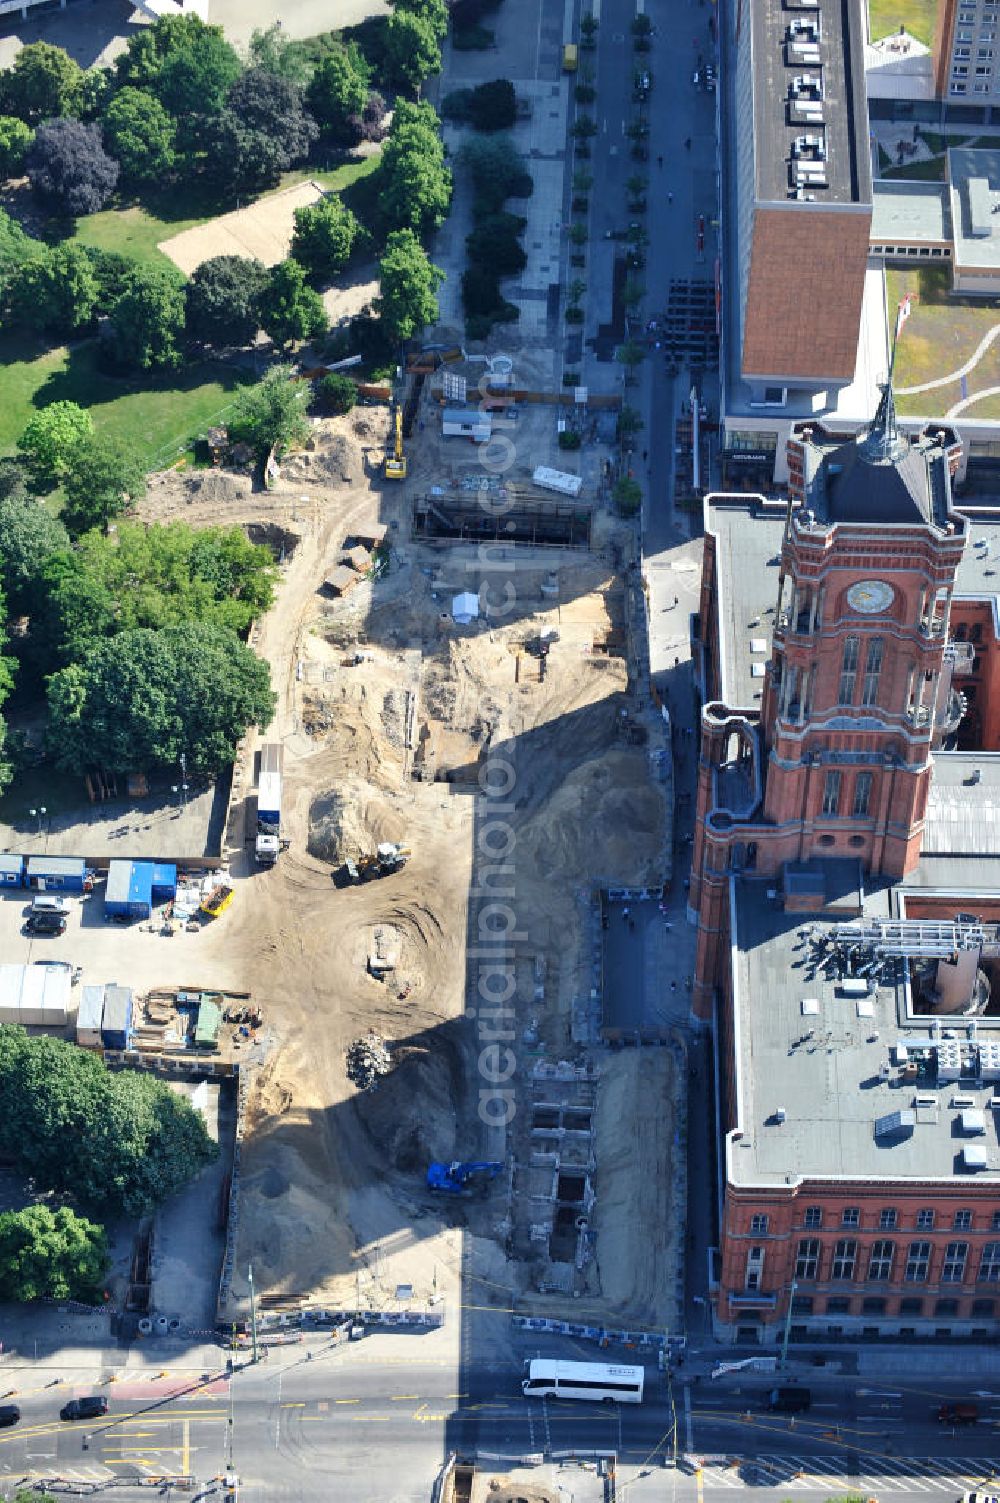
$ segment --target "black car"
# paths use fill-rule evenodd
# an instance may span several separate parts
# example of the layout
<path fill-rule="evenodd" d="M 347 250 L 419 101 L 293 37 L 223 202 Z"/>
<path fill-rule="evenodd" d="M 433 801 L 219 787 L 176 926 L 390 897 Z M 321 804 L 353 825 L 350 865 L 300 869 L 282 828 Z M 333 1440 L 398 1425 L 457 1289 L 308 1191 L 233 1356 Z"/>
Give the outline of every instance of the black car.
<path fill-rule="evenodd" d="M 108 1411 L 108 1403 L 106 1397 L 94 1395 L 71 1400 L 60 1410 L 60 1417 L 63 1421 L 95 1418 L 105 1415 Z"/>
<path fill-rule="evenodd" d="M 18 1423 L 21 1418 L 21 1411 L 16 1405 L 4 1405 L 0 1407 L 0 1427 L 9 1427 Z"/>
<path fill-rule="evenodd" d="M 29 915 L 25 925 L 26 932 L 31 934 L 50 935 L 62 935 L 66 929 L 66 919 L 64 915 L 52 912 L 40 912 Z"/>

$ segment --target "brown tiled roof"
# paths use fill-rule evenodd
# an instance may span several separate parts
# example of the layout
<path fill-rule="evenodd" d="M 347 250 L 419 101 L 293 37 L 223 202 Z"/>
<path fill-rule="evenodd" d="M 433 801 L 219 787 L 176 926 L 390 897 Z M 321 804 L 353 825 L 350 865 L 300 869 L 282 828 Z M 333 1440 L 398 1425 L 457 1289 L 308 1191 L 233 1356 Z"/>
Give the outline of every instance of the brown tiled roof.
<path fill-rule="evenodd" d="M 850 381 L 854 375 L 870 228 L 870 213 L 814 210 L 793 202 L 786 208 L 758 208 L 755 215 L 741 371 L 746 379 L 782 376 Z"/>

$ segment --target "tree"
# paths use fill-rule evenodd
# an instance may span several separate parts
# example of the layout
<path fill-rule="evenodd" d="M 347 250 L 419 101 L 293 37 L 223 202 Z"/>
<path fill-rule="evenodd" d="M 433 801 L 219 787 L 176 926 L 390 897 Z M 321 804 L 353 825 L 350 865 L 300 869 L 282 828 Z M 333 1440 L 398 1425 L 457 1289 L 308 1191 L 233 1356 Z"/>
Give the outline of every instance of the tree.
<path fill-rule="evenodd" d="M 628 517 L 636 514 L 640 509 L 642 498 L 642 492 L 639 483 L 632 478 L 626 476 L 619 479 L 615 484 L 613 491 L 614 499 L 622 516 Z"/>
<path fill-rule="evenodd" d="M 348 124 L 357 143 L 368 143 L 382 141 L 386 134 L 386 117 L 388 108 L 384 97 L 376 91 L 371 91 L 361 113 L 352 113 L 348 118 Z"/>
<path fill-rule="evenodd" d="M 83 71 L 63 48 L 39 41 L 23 47 L 16 56 L 12 68 L 0 76 L 0 101 L 5 112 L 16 116 L 30 125 L 61 117 L 72 117 L 78 113 L 83 93 Z"/>
<path fill-rule="evenodd" d="M 316 393 L 323 412 L 334 415 L 343 415 L 349 413 L 357 402 L 357 389 L 353 380 L 348 376 L 338 372 L 331 372 L 319 379 L 316 385 Z M 2 528 L 0 528 L 0 546 L 2 546 Z"/>
<path fill-rule="evenodd" d="M 22 265 L 10 278 L 8 296 L 12 319 L 31 329 L 66 337 L 74 335 L 91 321 L 95 313 L 99 294 L 99 284 L 91 258 L 85 249 L 72 243 L 65 243 Z"/>
<path fill-rule="evenodd" d="M 469 114 L 470 124 L 478 131 L 493 132 L 510 128 L 514 125 L 516 116 L 516 97 L 513 83 L 507 79 L 497 79 L 480 85 L 471 91 Z"/>
<path fill-rule="evenodd" d="M 338 46 L 323 58 L 316 69 L 306 91 L 306 103 L 323 133 L 338 143 L 351 144 L 353 134 L 349 124 L 351 117 L 362 113 L 368 98 L 370 71 L 356 46 Z"/>
<path fill-rule="evenodd" d="M 304 87 L 309 81 L 311 69 L 300 47 L 296 46 L 285 33 L 279 20 L 266 29 L 254 29 L 247 50 L 249 65 L 253 68 L 264 70 Z"/>
<path fill-rule="evenodd" d="M 439 313 L 436 291 L 444 276 L 443 270 L 432 264 L 412 230 L 400 230 L 389 234 L 379 267 L 380 281 L 379 305 L 381 316 L 398 340 L 407 341 L 422 328 L 436 321 Z"/>
<path fill-rule="evenodd" d="M 640 343 L 630 338 L 615 350 L 615 357 L 617 361 L 625 366 L 627 371 L 627 379 L 631 380 L 635 368 L 645 357 L 646 350 Z"/>
<path fill-rule="evenodd" d="M 128 1070 L 111 1073 L 98 1055 L 48 1035 L 29 1039 L 21 1027 L 0 1026 L 0 1091 L 6 1107 L 0 1127 L 0 1152 L 32 1176 L 39 1188 L 72 1193 L 81 1203 L 105 1214 L 144 1215 L 172 1194 L 216 1157 L 219 1150 L 209 1137 L 202 1117 L 188 1102 L 150 1074 Z"/>
<path fill-rule="evenodd" d="M 527 265 L 527 257 L 517 237 L 521 231 L 504 222 L 510 220 L 516 224 L 524 224 L 516 216 L 492 215 L 480 222 L 466 238 L 466 245 L 469 259 L 478 263 L 499 277 L 509 276 L 520 272 Z"/>
<path fill-rule="evenodd" d="M 0 116 L 0 178 L 9 178 L 19 174 L 23 165 L 26 153 L 34 138 L 34 131 L 24 122 L 16 116 Z"/>
<path fill-rule="evenodd" d="M 162 182 L 176 164 L 176 124 L 158 99 L 147 90 L 126 86 L 111 99 L 104 116 L 104 135 L 109 151 L 119 161 L 123 178 L 132 185 Z"/>
<path fill-rule="evenodd" d="M 397 12 L 418 16 L 428 23 L 439 40 L 443 40 L 447 33 L 449 12 L 446 0 L 389 0 Z"/>
<path fill-rule="evenodd" d="M 64 483 L 65 502 L 61 516 L 68 530 L 74 537 L 93 528 L 102 527 L 145 494 L 145 472 L 135 452 L 119 441 L 94 435 L 82 440 L 73 452 L 71 465 Z"/>
<path fill-rule="evenodd" d="M 221 27 L 199 23 L 198 28 L 172 29 L 165 46 L 161 60 L 145 83 L 180 125 L 187 127 L 189 138 L 197 139 L 199 117 L 217 113 L 222 109 L 227 93 L 241 73 L 241 65 L 237 54 L 225 38 Z M 154 32 L 163 24 L 155 23 Z"/>
<path fill-rule="evenodd" d="M 227 107 L 241 122 L 245 130 L 266 136 L 278 149 L 279 171 L 285 171 L 306 157 L 319 132 L 316 122 L 305 108 L 304 92 L 300 86 L 263 69 L 251 68 L 244 72 L 229 89 Z"/>
<path fill-rule="evenodd" d="M 278 183 L 283 167 L 284 156 L 280 141 L 264 132 L 248 128 L 233 112 L 227 109 L 203 121 L 199 141 L 205 178 L 221 197 L 232 197 L 247 193 L 254 193 Z"/>
<path fill-rule="evenodd" d="M 0 584 L 11 611 L 17 614 L 35 615 L 43 606 L 47 595 L 42 578 L 45 564 L 52 555 L 70 546 L 65 526 L 38 501 L 27 496 L 20 476 L 20 483 L 7 495 L 0 497 Z M 3 468 L 20 473 L 19 467 L 10 461 L 3 461 Z M 0 475 L 0 488 L 4 477 Z"/>
<path fill-rule="evenodd" d="M 268 271 L 259 261 L 234 255 L 212 257 L 197 267 L 186 286 L 186 326 L 190 336 L 215 347 L 246 345 L 255 337 L 260 326 L 260 297 L 268 280 Z"/>
<path fill-rule="evenodd" d="M 116 772 L 176 765 L 183 754 L 191 771 L 211 776 L 232 763 L 238 742 L 252 724 L 264 728 L 273 716 L 275 697 L 270 687 L 268 667 L 227 628 L 194 622 L 158 630 L 127 630 L 94 647 L 84 661 L 60 670 L 48 680 L 50 744 L 60 766 L 70 770 L 95 765 Z"/>
<path fill-rule="evenodd" d="M 523 159 L 509 136 L 476 136 L 461 147 L 460 160 L 470 173 L 475 191 L 474 214 L 479 216 L 499 210 L 507 198 L 530 196 L 533 186 L 531 175 L 527 172 Z"/>
<path fill-rule="evenodd" d="M 119 368 L 148 370 L 173 369 L 181 363 L 179 343 L 184 334 L 185 312 L 184 278 L 171 266 L 149 266 L 136 264 L 126 277 L 122 291 L 111 310 L 103 347 L 112 363 Z"/>
<path fill-rule="evenodd" d="M 40 126 L 25 159 L 25 166 L 32 188 L 53 212 L 68 217 L 90 214 L 102 209 L 118 182 L 119 165 L 103 150 L 100 128 L 95 124 L 86 125 L 74 120 L 60 119 Z"/>
<path fill-rule="evenodd" d="M 43 489 L 51 488 L 67 474 L 74 453 L 82 440 L 93 433 L 91 415 L 77 404 L 70 401 L 56 401 L 36 412 L 29 420 L 18 441 L 19 454 L 36 488 Z"/>
<path fill-rule="evenodd" d="M 278 366 L 271 369 L 263 379 L 253 387 L 245 388 L 238 394 L 229 423 L 230 432 L 235 438 L 250 443 L 262 458 L 274 449 L 279 455 L 290 447 L 304 443 L 310 431 L 306 415 L 309 393 L 306 383 L 291 380 L 292 367 Z"/>
<path fill-rule="evenodd" d="M 328 285 L 343 269 L 350 257 L 360 229 L 358 221 L 337 195 L 331 193 L 315 204 L 295 210 L 291 257 L 302 266 L 315 283 Z"/>
<path fill-rule="evenodd" d="M 432 24 L 422 16 L 398 9 L 390 16 L 385 29 L 385 52 L 390 74 L 397 83 L 408 86 L 416 91 L 427 77 L 440 72 L 442 59 L 438 37 Z"/>
<path fill-rule="evenodd" d="M 24 1303 L 46 1298 L 87 1300 L 97 1297 L 109 1263 L 107 1238 L 103 1228 L 63 1207 L 54 1210 L 37 1203 L 23 1210 L 0 1213 L 0 1299 Z"/>
<path fill-rule="evenodd" d="M 452 174 L 446 167 L 438 117 L 430 103 L 412 104 L 402 100 L 397 106 L 380 168 L 379 207 L 387 222 L 397 228 L 410 228 L 423 237 L 444 222 L 450 204 L 452 188 Z"/>
<path fill-rule="evenodd" d="M 321 298 L 307 283 L 304 269 L 292 258 L 273 267 L 260 298 L 261 326 L 280 348 L 287 348 L 293 344 L 313 337 L 325 331 L 329 324 Z"/>
<path fill-rule="evenodd" d="M 620 411 L 618 419 L 618 435 L 620 439 L 627 439 L 638 433 L 644 425 L 644 421 L 639 411 L 631 406 L 623 406 Z"/>
<path fill-rule="evenodd" d="M 0 208 L 0 292 L 4 288 L 11 274 L 27 261 L 33 258 L 44 256 L 46 248 L 43 242 L 27 235 L 18 223 L 5 211 Z"/>

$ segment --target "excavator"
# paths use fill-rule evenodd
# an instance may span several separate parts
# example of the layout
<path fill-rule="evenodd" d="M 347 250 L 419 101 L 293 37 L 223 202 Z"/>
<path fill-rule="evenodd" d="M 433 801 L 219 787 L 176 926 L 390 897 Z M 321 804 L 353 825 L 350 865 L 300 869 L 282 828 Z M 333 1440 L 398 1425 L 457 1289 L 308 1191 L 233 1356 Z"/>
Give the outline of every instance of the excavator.
<path fill-rule="evenodd" d="M 403 450 L 402 410 L 397 402 L 394 406 L 393 420 L 394 430 L 394 446 L 392 455 L 387 455 L 384 464 L 384 477 L 389 480 L 405 480 L 407 475 L 407 461 Z"/>
<path fill-rule="evenodd" d="M 384 842 L 379 844 L 375 852 L 362 854 L 355 860 L 349 858 L 334 875 L 335 882 L 340 887 L 365 883 L 389 875 L 402 869 L 411 855 L 410 848 L 398 843 Z"/>
<path fill-rule="evenodd" d="M 502 1162 L 469 1162 L 453 1161 L 447 1164 L 435 1161 L 429 1165 L 426 1176 L 426 1184 L 429 1189 L 446 1194 L 461 1195 L 470 1193 L 470 1180 L 480 1180 L 487 1184 L 495 1179 L 504 1168 Z"/>

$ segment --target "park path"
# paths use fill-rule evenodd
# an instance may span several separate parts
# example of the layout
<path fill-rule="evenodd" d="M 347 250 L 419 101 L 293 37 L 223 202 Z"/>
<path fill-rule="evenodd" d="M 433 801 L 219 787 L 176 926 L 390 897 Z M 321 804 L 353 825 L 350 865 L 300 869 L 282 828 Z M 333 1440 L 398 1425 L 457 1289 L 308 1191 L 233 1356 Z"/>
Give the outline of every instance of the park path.
<path fill-rule="evenodd" d="M 973 370 L 996 339 L 1000 333 L 1000 324 L 995 324 L 984 336 L 971 356 L 962 366 L 948 374 L 921 384 L 896 388 L 896 394 L 901 396 L 912 395 L 944 386 L 963 377 Z M 978 393 L 979 397 L 986 393 Z"/>

